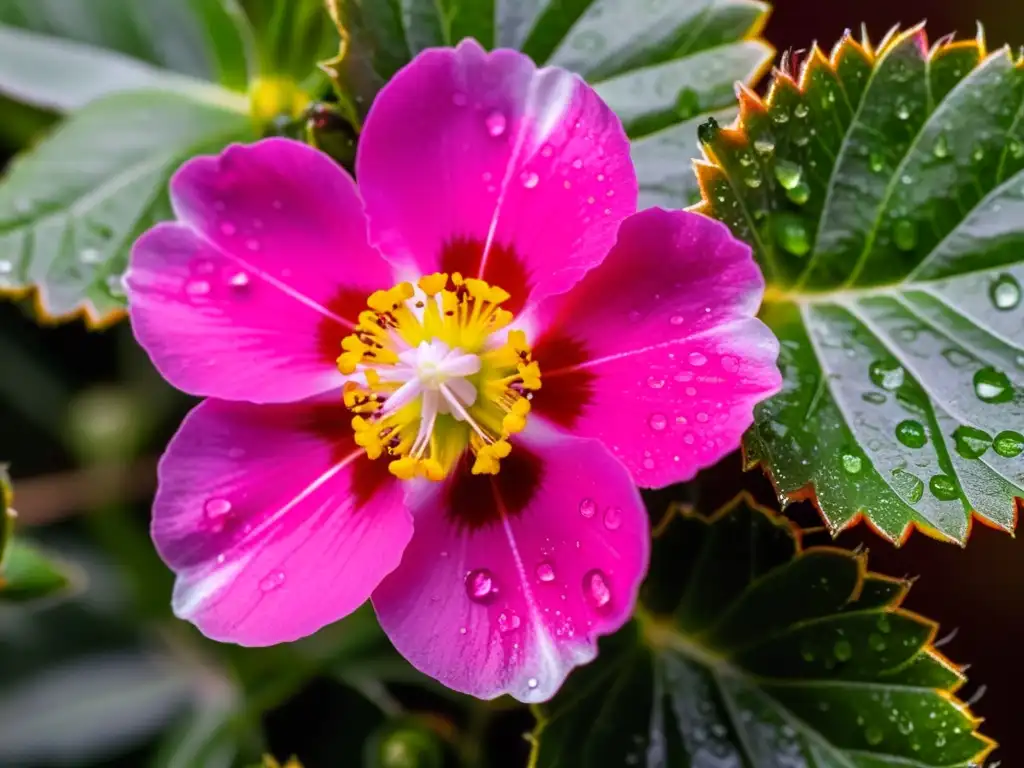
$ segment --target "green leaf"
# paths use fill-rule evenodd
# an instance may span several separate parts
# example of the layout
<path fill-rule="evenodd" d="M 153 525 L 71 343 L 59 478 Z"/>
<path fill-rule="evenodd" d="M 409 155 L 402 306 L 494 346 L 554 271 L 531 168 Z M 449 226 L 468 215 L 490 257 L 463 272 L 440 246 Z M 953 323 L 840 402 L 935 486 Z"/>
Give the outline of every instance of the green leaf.
<path fill-rule="evenodd" d="M 540 63 L 560 66 L 581 73 L 623 120 L 631 137 L 641 185 L 641 205 L 680 207 L 698 200 L 696 182 L 688 167 L 669 168 L 659 160 L 667 150 L 681 150 L 696 158 L 695 134 L 700 115 L 731 116 L 735 81 L 755 82 L 773 57 L 772 47 L 757 37 L 767 17 L 768 5 L 757 0 L 681 0 L 659 3 L 638 3 L 621 0 L 395 0 L 370 4 L 356 0 L 327 0 L 344 38 L 340 57 L 323 65 L 334 75 L 341 97 L 356 120 L 367 112 L 377 89 L 413 56 L 429 46 L 456 44 L 465 37 L 474 37 L 487 47 L 518 48 Z"/>
<path fill-rule="evenodd" d="M 167 185 L 170 176 L 185 160 L 197 154 L 217 152 L 232 141 L 252 140 L 255 133 L 243 99 L 222 104 L 181 93 L 145 91 L 108 96 L 75 113 L 55 132 L 14 163 L 0 188 L 0 287 L 11 292 L 37 288 L 40 314 L 56 318 L 82 312 L 92 325 L 102 325 L 116 319 L 125 302 L 119 283 L 133 240 L 147 228 L 170 215 Z"/>
<path fill-rule="evenodd" d="M 66 595 L 75 585 L 76 580 L 72 577 L 68 566 L 51 558 L 20 537 L 9 541 L 0 573 L 0 603 L 23 603 Z"/>
<path fill-rule="evenodd" d="M 696 209 L 720 219 L 752 246 L 769 284 L 762 316 L 782 340 L 783 392 L 760 407 L 746 442 L 747 459 L 767 467 L 783 499 L 814 497 L 834 532 L 864 517 L 888 540 L 902 542 L 914 526 L 943 539 L 965 543 L 974 515 L 987 524 L 1011 532 L 1024 484 L 1024 347 L 1020 335 L 1024 273 L 1024 65 L 1005 48 L 986 56 L 982 40 L 928 45 L 922 27 L 891 36 L 876 48 L 844 37 L 830 59 L 813 47 L 797 82 L 784 72 L 777 74 L 765 104 L 749 92 L 741 95 L 740 127 L 730 130 L 709 124 L 701 130 L 709 162 L 697 166 L 706 201 Z"/>
<path fill-rule="evenodd" d="M 6 0 L 0 7 L 0 24 L 23 28 L 41 34 L 83 43 L 98 49 L 108 49 L 167 70 L 202 79 L 218 81 L 229 87 L 244 90 L 247 83 L 247 24 L 234 0 L 90 0 Z M 8 68 L 0 67 L 0 81 L 19 73 Z M 70 67 L 64 76 L 87 83 Z"/>
<path fill-rule="evenodd" d="M 8 549 L 12 540 L 15 517 L 14 511 L 10 507 L 12 503 L 12 493 L 10 479 L 7 465 L 0 463 L 0 574 L 2 571 Z"/>
<path fill-rule="evenodd" d="M 802 548 L 798 534 L 788 522 L 742 497 L 710 519 L 674 509 L 655 537 L 650 576 L 642 594 L 643 606 L 633 623 L 602 643 L 600 662 L 576 670 L 556 698 L 538 709 L 531 768 L 621 766 L 707 766 L 877 768 L 901 766 L 963 768 L 982 764 L 994 744 L 975 732 L 978 722 L 952 694 L 963 682 L 962 674 L 932 648 L 936 625 L 899 607 L 911 583 L 867 573 L 863 556 L 828 547 Z"/>
<path fill-rule="evenodd" d="M 0 762 L 10 765 L 79 765 L 101 760 L 139 743 L 160 729 L 184 707 L 192 693 L 193 680 L 169 659 L 140 651 L 127 651 L 83 656 L 56 666 L 23 681 L 7 681 L 0 699 Z"/>
<path fill-rule="evenodd" d="M 324 0 L 242 0 L 255 33 L 259 60 L 258 69 L 262 77 L 284 76 L 302 84 L 311 95 L 327 83 L 317 68 L 317 63 L 337 50 L 339 38 L 337 30 L 325 9 Z"/>
<path fill-rule="evenodd" d="M 0 92 L 19 102 L 57 111 L 70 111 L 81 107 L 97 98 L 114 93 L 146 88 L 180 90 L 213 89 L 200 81 L 159 68 L 123 54 L 63 39 L 0 25 Z"/>

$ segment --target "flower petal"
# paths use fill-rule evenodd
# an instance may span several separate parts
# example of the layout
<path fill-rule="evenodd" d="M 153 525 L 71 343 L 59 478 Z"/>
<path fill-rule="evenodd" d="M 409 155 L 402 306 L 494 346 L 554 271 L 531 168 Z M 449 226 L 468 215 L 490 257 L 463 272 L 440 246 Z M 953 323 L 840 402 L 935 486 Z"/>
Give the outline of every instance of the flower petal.
<path fill-rule="evenodd" d="M 207 399 L 189 415 L 161 461 L 152 530 L 159 553 L 177 575 L 173 601 L 175 614 L 191 621 L 208 637 L 254 647 L 298 639 L 348 614 L 363 603 L 384 576 L 396 567 L 412 534 L 412 521 L 404 506 L 399 482 L 388 474 L 386 462 L 371 462 L 353 442 L 347 413 L 341 405 L 308 403 L 260 406 Z"/>
<path fill-rule="evenodd" d="M 301 143 L 273 138 L 247 146 L 233 145 L 216 157 L 199 157 L 185 164 L 171 180 L 171 195 L 180 223 L 158 225 L 136 241 L 126 279 L 133 330 L 161 373 L 175 386 L 193 394 L 257 402 L 294 401 L 341 385 L 336 363 L 341 343 L 371 292 L 392 284 L 391 268 L 366 242 L 365 216 L 353 180 L 327 156 Z"/>
<path fill-rule="evenodd" d="M 782 381 L 777 367 L 778 341 L 756 317 L 765 284 L 747 246 L 732 237 L 724 225 L 694 213 L 653 209 L 635 215 L 623 223 L 617 244 L 604 263 L 567 294 L 544 303 L 534 320 L 543 330 L 533 348 L 542 371 L 543 387 L 534 396 L 533 413 L 577 434 L 600 438 L 629 468 L 639 486 L 659 487 L 687 479 L 738 447 L 743 432 L 751 425 L 753 406 L 779 390 Z"/>
<path fill-rule="evenodd" d="M 389 258 L 425 274 L 439 270 L 484 278 L 513 294 L 505 306 L 516 312 L 527 301 L 566 290 L 608 253 L 621 220 L 636 210 L 638 187 L 622 124 L 590 87 L 574 74 L 555 68 L 537 69 L 527 56 L 507 49 L 486 53 L 475 41 L 467 40 L 454 49 L 428 49 L 395 76 L 377 97 L 368 117 L 358 150 L 357 173 L 370 221 L 370 240 Z"/>
<path fill-rule="evenodd" d="M 599 443 L 531 428 L 522 434 L 496 477 L 470 475 L 467 464 L 440 488 L 434 487 L 412 503 L 417 529 L 399 567 L 374 591 L 373 602 L 382 626 L 400 652 L 417 668 L 456 690 L 487 699 L 507 693 L 524 702 L 550 699 L 574 666 L 590 661 L 597 653 L 596 638 L 615 631 L 629 619 L 648 560 L 649 538 L 647 514 L 625 468 Z"/>

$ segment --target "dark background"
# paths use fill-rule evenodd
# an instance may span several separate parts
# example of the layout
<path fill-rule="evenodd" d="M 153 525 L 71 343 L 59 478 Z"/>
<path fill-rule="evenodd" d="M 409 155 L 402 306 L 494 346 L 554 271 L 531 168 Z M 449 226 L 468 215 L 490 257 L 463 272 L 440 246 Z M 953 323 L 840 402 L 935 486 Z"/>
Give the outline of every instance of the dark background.
<path fill-rule="evenodd" d="M 86 331 L 79 322 L 45 329 L 31 319 L 27 303 L 0 302 L 0 457 L 15 461 L 14 473 L 19 482 L 18 505 L 24 524 L 44 526 L 43 535 L 103 535 L 103 526 L 81 520 L 102 507 L 109 496 L 128 497 L 140 531 L 144 530 L 153 477 L 152 458 L 143 461 L 128 474 L 105 479 L 104 474 L 81 468 L 104 457 L 136 452 L 126 444 L 136 438 L 144 446 L 139 455 L 155 457 L 190 402 L 168 391 L 152 374 L 123 324 L 103 333 Z M 843 534 L 837 542 L 848 549 L 862 545 L 870 550 L 870 568 L 894 576 L 919 576 L 906 605 L 940 623 L 939 637 L 959 629 L 940 649 L 955 662 L 971 664 L 970 682 L 961 694 L 986 721 L 982 730 L 1003 745 L 994 757 L 1008 767 L 1024 765 L 1024 730 L 1020 726 L 1020 690 L 1024 675 L 1019 652 L 1024 645 L 1024 542 L 977 524 L 966 550 L 916 534 L 898 551 L 862 527 Z M 960 37 L 974 36 L 976 19 L 986 24 L 990 50 L 1005 44 L 1024 45 L 1024 3 L 1018 0 L 872 0 L 840 3 L 834 0 L 779 0 L 764 35 L 780 51 L 805 48 L 817 39 L 827 52 L 848 26 L 857 29 L 863 20 L 874 42 L 896 23 L 910 24 L 926 18 L 932 40 L 952 31 Z M 298 731 L 339 727 L 323 721 L 323 698 L 309 692 L 267 722 L 280 732 L 271 739 L 287 748 Z M 508 746 L 503 752 L 510 765 L 522 765 L 520 734 L 530 721 L 513 717 L 500 726 L 491 738 Z M 725 496 L 732 496 L 740 462 L 736 458 L 703 480 Z M 767 503 L 773 500 L 771 488 L 758 472 L 746 474 L 743 482 Z M 791 506 L 790 513 L 806 527 L 821 525 L 816 513 L 803 503 Z M 820 533 L 808 537 L 810 543 L 825 543 L 828 537 Z M 84 440 L 67 440 L 68 433 L 85 434 Z"/>

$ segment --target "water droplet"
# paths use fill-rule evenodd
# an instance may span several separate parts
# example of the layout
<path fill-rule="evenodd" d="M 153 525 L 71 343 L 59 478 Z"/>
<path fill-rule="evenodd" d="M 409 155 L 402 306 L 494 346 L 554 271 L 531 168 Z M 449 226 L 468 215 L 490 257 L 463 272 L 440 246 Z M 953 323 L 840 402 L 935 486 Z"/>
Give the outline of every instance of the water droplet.
<path fill-rule="evenodd" d="M 533 189 L 539 184 L 539 175 L 533 172 L 524 172 L 520 178 L 524 187 L 528 189 Z"/>
<path fill-rule="evenodd" d="M 759 138 L 754 141 L 754 148 L 756 152 L 762 155 L 770 155 L 775 149 L 775 143 L 769 139 L 763 138 Z"/>
<path fill-rule="evenodd" d="M 542 582 L 549 583 L 555 580 L 555 573 L 553 565 L 547 561 L 543 561 L 537 566 L 536 571 L 537 578 Z"/>
<path fill-rule="evenodd" d="M 682 325 L 685 321 L 684 317 L 680 315 L 674 315 L 670 317 L 669 321 L 671 325 L 676 326 Z"/>
<path fill-rule="evenodd" d="M 79 254 L 79 259 L 80 263 L 87 266 L 91 266 L 99 263 L 102 259 L 102 255 L 100 251 L 94 248 L 84 248 Z"/>
<path fill-rule="evenodd" d="M 465 581 L 466 591 L 469 598 L 475 602 L 482 603 L 487 603 L 495 599 L 498 591 L 495 584 L 494 576 L 489 570 L 482 568 L 470 571 L 467 575 Z"/>
<path fill-rule="evenodd" d="M 876 392 L 867 392 L 862 395 L 862 399 L 867 402 L 872 404 L 879 405 L 883 404 L 887 402 L 887 398 L 884 394 Z"/>
<path fill-rule="evenodd" d="M 579 509 L 581 515 L 585 518 L 592 518 L 595 514 L 597 510 L 597 505 L 593 499 L 589 498 L 585 498 L 580 502 Z"/>
<path fill-rule="evenodd" d="M 200 296 L 209 293 L 211 286 L 206 280 L 195 280 L 187 283 L 185 287 L 186 293 L 193 296 Z"/>
<path fill-rule="evenodd" d="M 924 427 L 921 423 L 914 420 L 904 420 L 897 425 L 895 432 L 897 439 L 903 444 L 912 448 L 921 448 L 927 443 L 928 439 L 927 434 Z"/>
<path fill-rule="evenodd" d="M 885 161 L 883 155 L 878 152 L 872 152 L 869 157 L 869 165 L 871 170 L 877 173 L 883 171 L 885 167 Z"/>
<path fill-rule="evenodd" d="M 802 178 L 802 170 L 799 164 L 781 158 L 776 164 L 774 170 L 775 177 L 784 189 L 789 190 L 795 188 Z"/>
<path fill-rule="evenodd" d="M 1011 401 L 1014 395 L 1014 389 L 1008 377 L 1003 373 L 990 366 L 986 366 L 975 373 L 973 379 L 975 392 L 978 398 L 987 403 L 1001 403 Z"/>
<path fill-rule="evenodd" d="M 810 199 L 810 187 L 806 182 L 800 181 L 796 186 L 789 190 L 787 190 L 787 198 L 797 205 L 803 205 Z"/>
<path fill-rule="evenodd" d="M 809 106 L 805 103 L 799 103 L 794 109 L 794 113 L 796 117 L 802 119 L 807 117 L 809 113 Z"/>
<path fill-rule="evenodd" d="M 929 488 L 931 492 L 937 499 L 945 501 L 956 499 L 959 495 L 958 487 L 953 479 L 945 475 L 933 475 L 929 481 Z"/>
<path fill-rule="evenodd" d="M 875 633 L 871 633 L 868 639 L 869 647 L 876 652 L 881 652 L 885 650 L 887 646 L 886 640 L 880 635 Z"/>
<path fill-rule="evenodd" d="M 892 391 L 897 389 L 904 384 L 905 374 L 904 369 L 898 364 L 894 362 L 878 360 L 872 363 L 869 368 L 869 376 L 874 384 L 886 390 Z"/>
<path fill-rule="evenodd" d="M 976 459 L 985 453 L 992 443 L 992 439 L 990 435 L 982 430 L 961 424 L 953 433 L 955 448 L 960 456 L 967 459 Z"/>
<path fill-rule="evenodd" d="M 506 120 L 505 115 L 498 111 L 493 111 L 485 118 L 485 125 L 490 136 L 495 137 L 499 137 L 505 132 L 506 126 Z"/>
<path fill-rule="evenodd" d="M 1013 458 L 1024 452 L 1024 435 L 1018 432 L 1011 430 L 1005 430 L 997 435 L 993 443 L 993 448 L 998 455 L 1008 458 Z"/>
<path fill-rule="evenodd" d="M 884 735 L 882 731 L 877 727 L 871 726 L 866 729 L 865 734 L 865 739 L 869 745 L 876 746 L 882 742 Z"/>
<path fill-rule="evenodd" d="M 667 419 L 665 415 L 661 413 L 654 413 L 649 418 L 649 425 L 652 430 L 657 431 L 663 431 L 667 425 Z"/>
<path fill-rule="evenodd" d="M 837 660 L 846 662 L 851 659 L 853 654 L 853 649 L 851 644 L 848 640 L 843 639 L 836 641 L 833 652 Z"/>
<path fill-rule="evenodd" d="M 605 511 L 603 521 L 606 528 L 613 531 L 619 529 L 622 523 L 622 512 L 621 508 L 612 506 Z"/>
<path fill-rule="evenodd" d="M 762 178 L 755 172 L 753 172 L 744 177 L 744 183 L 749 187 L 753 189 L 759 188 L 762 183 Z"/>
<path fill-rule="evenodd" d="M 1009 142 L 1008 147 L 1011 156 L 1015 159 L 1021 159 L 1024 155 L 1024 144 L 1018 139 L 1014 138 Z"/>
<path fill-rule="evenodd" d="M 697 115 L 700 111 L 700 101 L 698 93 L 694 90 L 690 88 L 683 88 L 677 95 L 675 107 L 677 115 L 683 120 L 687 120 Z"/>
<path fill-rule="evenodd" d="M 1006 311 L 1014 309 L 1019 305 L 1021 298 L 1021 287 L 1017 280 L 1011 275 L 1005 273 L 998 276 L 990 285 L 989 294 L 993 304 L 999 310 Z"/>
<path fill-rule="evenodd" d="M 665 379 L 660 377 L 650 376 L 647 380 L 648 386 L 652 389 L 660 389 L 664 387 L 665 383 Z"/>
<path fill-rule="evenodd" d="M 800 217 L 794 215 L 780 214 L 775 220 L 775 234 L 778 244 L 785 250 L 795 256 L 804 256 L 811 250 L 811 244 L 809 234 L 806 226 Z"/>
<path fill-rule="evenodd" d="M 521 619 L 517 614 L 511 611 L 502 611 L 498 617 L 498 626 L 501 633 L 506 634 L 519 628 L 521 624 Z"/>
<path fill-rule="evenodd" d="M 583 587 L 584 593 L 587 599 L 593 607 L 600 610 L 606 608 L 611 603 L 611 593 L 604 573 L 599 569 L 594 569 L 587 572 L 583 579 Z"/>
<path fill-rule="evenodd" d="M 907 120 L 910 115 L 910 111 L 909 107 L 905 102 L 897 106 L 897 117 L 901 120 Z"/>
<path fill-rule="evenodd" d="M 222 518 L 230 513 L 232 509 L 232 505 L 227 499 L 219 498 L 211 498 L 204 503 L 204 513 L 206 517 L 212 520 Z"/>
<path fill-rule="evenodd" d="M 903 251 L 910 251 L 914 249 L 917 243 L 917 229 L 915 223 L 907 219 L 901 219 L 895 223 L 893 230 L 893 236 L 896 247 Z"/>
<path fill-rule="evenodd" d="M 691 352 L 688 357 L 688 360 L 691 365 L 698 367 L 702 366 L 706 364 L 707 360 L 706 356 L 699 352 Z"/>
<path fill-rule="evenodd" d="M 457 92 L 452 95 L 452 104 L 458 107 L 463 107 L 467 105 L 468 101 L 466 94 L 459 92 Z"/>
<path fill-rule="evenodd" d="M 281 586 L 284 582 L 286 577 L 284 571 L 277 571 L 262 579 L 259 584 L 260 589 L 264 592 L 269 592 L 274 590 Z"/>
<path fill-rule="evenodd" d="M 109 274 L 105 280 L 105 286 L 112 297 L 117 298 L 123 298 L 126 294 L 123 279 L 123 275 L 119 274 Z M 0 262 L 0 273 L 3 272 L 2 266 L 4 262 Z"/>
<path fill-rule="evenodd" d="M 258 240 L 254 238 L 246 239 L 245 247 L 249 250 L 254 252 L 260 250 L 261 246 Z"/>
<path fill-rule="evenodd" d="M 653 470 L 655 467 L 655 463 L 652 458 L 645 458 L 642 463 L 643 468 L 649 470 Z"/>
<path fill-rule="evenodd" d="M 924 490 L 924 483 L 915 475 L 900 468 L 897 468 L 892 471 L 893 486 L 897 493 L 907 501 L 913 504 L 921 500 Z"/>
<path fill-rule="evenodd" d="M 235 234 L 237 230 L 234 224 L 226 221 L 221 223 L 220 227 L 220 231 L 226 236 L 231 236 Z"/>
<path fill-rule="evenodd" d="M 783 109 L 779 109 L 779 110 L 772 113 L 772 119 L 774 123 L 779 124 L 786 124 L 789 120 L 789 113 Z"/>
<path fill-rule="evenodd" d="M 862 459 L 858 456 L 851 454 L 844 454 L 842 457 L 842 463 L 845 471 L 850 474 L 856 474 L 860 472 L 862 468 Z"/>
<path fill-rule="evenodd" d="M 248 274 L 244 272 L 237 272 L 229 278 L 229 285 L 236 289 L 243 289 L 249 286 L 250 282 L 250 279 Z"/>
<path fill-rule="evenodd" d="M 972 159 L 976 162 L 981 162 L 984 158 L 985 154 L 985 150 L 982 146 L 978 145 L 972 153 Z"/>
<path fill-rule="evenodd" d="M 527 687 L 532 690 L 536 689 L 539 685 L 538 679 L 532 677 L 527 680 Z"/>

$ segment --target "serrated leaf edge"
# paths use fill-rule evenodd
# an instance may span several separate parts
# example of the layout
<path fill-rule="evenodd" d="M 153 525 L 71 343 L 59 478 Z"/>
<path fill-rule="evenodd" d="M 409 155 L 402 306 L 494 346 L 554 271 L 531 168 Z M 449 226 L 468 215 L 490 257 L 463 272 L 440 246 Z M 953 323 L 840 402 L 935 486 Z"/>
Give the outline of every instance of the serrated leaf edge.
<path fill-rule="evenodd" d="M 985 719 L 975 716 L 968 703 L 957 698 L 956 693 L 968 682 L 965 673 L 968 665 L 956 665 L 935 646 L 939 628 L 938 622 L 902 607 L 914 580 L 896 578 L 867 570 L 868 552 L 852 552 L 837 546 L 821 545 L 805 547 L 803 540 L 804 530 L 786 516 L 758 503 L 748 491 L 742 491 L 712 513 L 703 513 L 690 504 L 674 503 L 653 529 L 652 536 L 656 538 L 661 536 L 675 518 L 692 519 L 709 526 L 732 513 L 737 508 L 746 506 L 756 513 L 762 514 L 776 527 L 787 529 L 794 541 L 795 551 L 790 563 L 809 553 L 830 552 L 854 559 L 857 565 L 858 581 L 850 599 L 855 600 L 859 597 L 869 576 L 874 580 L 885 581 L 899 586 L 899 593 L 891 602 L 878 612 L 903 616 L 928 628 L 929 636 L 913 659 L 923 655 L 929 657 L 956 675 L 957 681 L 948 689 L 936 688 L 930 689 L 958 710 L 971 724 L 971 734 L 985 745 L 968 763 L 982 767 L 999 744 L 978 730 Z M 537 768 L 539 741 L 548 722 L 539 705 L 530 705 L 536 722 L 533 730 L 523 736 L 532 744 L 528 768 Z M 638 604 L 637 618 L 643 610 Z"/>

